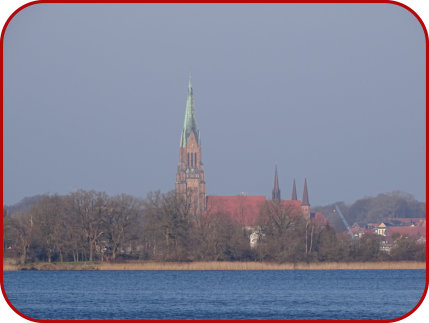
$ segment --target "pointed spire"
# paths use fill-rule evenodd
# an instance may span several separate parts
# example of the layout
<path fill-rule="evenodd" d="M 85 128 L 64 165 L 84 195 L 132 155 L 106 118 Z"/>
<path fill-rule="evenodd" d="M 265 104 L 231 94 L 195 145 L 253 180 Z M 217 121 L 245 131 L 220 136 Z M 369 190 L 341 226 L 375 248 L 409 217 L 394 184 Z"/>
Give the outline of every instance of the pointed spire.
<path fill-rule="evenodd" d="M 308 195 L 307 182 L 305 177 L 304 188 L 304 189 L 302 201 L 301 205 L 304 206 L 310 206 L 309 201 Z"/>
<path fill-rule="evenodd" d="M 198 145 L 200 145 L 200 137 L 198 128 L 197 123 L 195 109 L 193 96 L 193 92 L 191 80 L 191 75 L 190 73 L 188 87 L 188 91 L 186 107 L 184 123 L 184 126 L 181 137 L 181 147 L 186 147 L 191 132 L 193 132 L 197 141 Z"/>
<path fill-rule="evenodd" d="M 281 199 L 279 185 L 278 177 L 277 164 L 276 162 L 275 167 L 274 183 L 274 187 L 272 193 L 272 200 L 281 202 Z"/>
<path fill-rule="evenodd" d="M 294 178 L 293 183 L 292 196 L 292 200 L 297 200 L 297 196 L 296 185 L 295 179 Z"/>

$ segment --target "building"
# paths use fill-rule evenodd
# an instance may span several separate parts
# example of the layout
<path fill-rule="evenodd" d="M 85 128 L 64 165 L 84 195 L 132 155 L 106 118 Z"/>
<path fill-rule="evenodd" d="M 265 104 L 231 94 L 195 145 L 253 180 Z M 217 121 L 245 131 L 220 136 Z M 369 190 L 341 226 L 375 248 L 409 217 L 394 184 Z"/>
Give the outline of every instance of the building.
<path fill-rule="evenodd" d="M 261 207 L 265 204 L 267 200 L 265 196 L 248 196 L 243 193 L 236 196 L 206 196 L 206 188 L 204 168 L 202 161 L 202 151 L 200 133 L 197 124 L 192 85 L 189 79 L 188 91 L 185 114 L 184 125 L 180 138 L 179 159 L 179 163 L 177 167 L 176 182 L 175 190 L 177 195 L 184 199 L 189 204 L 190 208 L 193 212 L 218 213 L 224 214 L 245 227 L 252 227 L 256 225 Z M 326 224 L 327 222 L 323 215 L 318 213 L 316 214 L 311 213 L 307 183 L 305 178 L 302 200 L 298 201 L 295 179 L 293 183 L 291 200 L 282 200 L 278 177 L 277 165 L 276 164 L 274 175 L 274 184 L 272 192 L 272 201 L 280 204 L 284 206 L 296 209 L 302 212 L 303 216 L 309 220 L 314 219 L 319 222 Z"/>
<path fill-rule="evenodd" d="M 204 167 L 202 161 L 201 140 L 196 118 L 191 79 L 189 81 L 186 107 L 184 125 L 180 138 L 179 159 L 179 163 L 177 167 L 176 182 L 175 189 L 176 193 L 189 203 L 191 212 L 199 213 L 206 209 L 206 189 Z"/>
<path fill-rule="evenodd" d="M 381 223 L 377 228 L 376 226 L 376 234 L 384 236 L 388 235 L 386 233 L 386 229 L 387 227 L 385 223 Z"/>

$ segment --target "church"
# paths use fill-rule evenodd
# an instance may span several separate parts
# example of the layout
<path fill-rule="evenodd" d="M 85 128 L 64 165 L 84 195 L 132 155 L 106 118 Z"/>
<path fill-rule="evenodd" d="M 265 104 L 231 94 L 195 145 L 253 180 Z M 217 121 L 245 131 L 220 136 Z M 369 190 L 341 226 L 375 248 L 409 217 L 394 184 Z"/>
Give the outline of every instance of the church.
<path fill-rule="evenodd" d="M 242 194 L 235 196 L 207 196 L 204 167 L 202 160 L 202 151 L 200 134 L 197 124 L 191 79 L 189 81 L 184 123 L 180 138 L 179 161 L 177 168 L 175 191 L 180 196 L 188 202 L 190 207 L 191 212 L 200 213 L 220 213 L 224 214 L 245 227 L 251 227 L 256 225 L 258 220 L 260 210 L 267 200 L 265 196 L 249 196 Z M 302 200 L 298 200 L 296 186 L 294 179 L 292 190 L 292 195 L 290 200 L 282 200 L 279 184 L 277 166 L 276 164 L 274 175 L 274 184 L 272 192 L 272 200 L 284 205 L 300 209 L 303 216 L 309 220 L 314 219 L 321 222 L 327 222 L 322 214 L 318 213 L 311 213 L 306 179 L 305 178 Z"/>

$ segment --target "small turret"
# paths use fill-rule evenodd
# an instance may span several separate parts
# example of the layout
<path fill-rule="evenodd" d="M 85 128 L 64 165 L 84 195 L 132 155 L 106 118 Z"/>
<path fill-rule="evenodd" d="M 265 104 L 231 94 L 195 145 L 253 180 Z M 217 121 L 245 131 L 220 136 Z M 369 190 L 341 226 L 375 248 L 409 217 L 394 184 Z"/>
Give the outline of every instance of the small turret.
<path fill-rule="evenodd" d="M 305 206 L 310 206 L 309 201 L 308 195 L 307 182 L 305 178 L 304 187 L 302 202 L 302 205 Z"/>
<path fill-rule="evenodd" d="M 292 196 L 292 200 L 298 200 L 297 197 L 296 185 L 295 178 L 293 182 Z"/>
<path fill-rule="evenodd" d="M 310 207 L 308 195 L 307 182 L 305 178 L 304 185 L 303 197 L 302 199 L 301 206 L 304 217 L 308 220 L 310 219 Z"/>
<path fill-rule="evenodd" d="M 274 187 L 272 191 L 272 200 L 280 202 L 281 201 L 281 197 L 280 193 L 278 177 L 277 167 L 277 163 L 275 166 L 274 184 Z"/>

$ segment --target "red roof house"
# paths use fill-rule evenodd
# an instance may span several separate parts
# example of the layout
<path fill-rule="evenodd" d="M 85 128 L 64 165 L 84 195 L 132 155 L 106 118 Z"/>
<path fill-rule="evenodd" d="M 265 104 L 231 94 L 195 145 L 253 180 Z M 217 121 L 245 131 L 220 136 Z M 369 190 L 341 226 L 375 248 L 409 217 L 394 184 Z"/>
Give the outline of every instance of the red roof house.
<path fill-rule="evenodd" d="M 417 237 L 426 237 L 426 227 L 424 226 L 391 226 L 387 228 L 387 234 L 391 236 L 396 233 L 400 234 L 405 236 L 405 235 Z"/>

